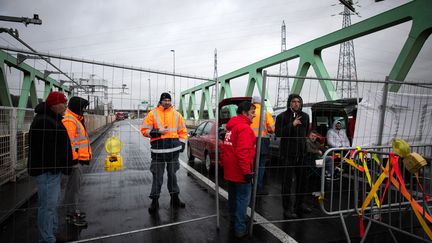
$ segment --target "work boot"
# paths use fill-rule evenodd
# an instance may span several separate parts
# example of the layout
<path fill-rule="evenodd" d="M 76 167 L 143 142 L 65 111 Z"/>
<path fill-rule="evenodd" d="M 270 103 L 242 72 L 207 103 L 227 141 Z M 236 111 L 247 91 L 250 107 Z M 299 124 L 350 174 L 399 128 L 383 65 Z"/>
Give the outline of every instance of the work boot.
<path fill-rule="evenodd" d="M 171 196 L 171 200 L 170 205 L 174 208 L 185 208 L 185 203 L 180 200 L 178 194 L 174 194 Z"/>
<path fill-rule="evenodd" d="M 158 199 L 154 198 L 156 199 L 152 199 L 152 202 L 148 210 L 150 214 L 154 214 L 159 208 L 159 206 Z"/>

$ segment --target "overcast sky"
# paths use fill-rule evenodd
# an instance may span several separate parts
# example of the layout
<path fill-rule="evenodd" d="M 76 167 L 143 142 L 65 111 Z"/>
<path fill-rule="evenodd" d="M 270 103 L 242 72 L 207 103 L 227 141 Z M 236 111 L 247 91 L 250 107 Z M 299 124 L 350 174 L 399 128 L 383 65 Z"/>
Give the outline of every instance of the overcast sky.
<path fill-rule="evenodd" d="M 161 0 L 143 1 L 121 0 L 87 1 L 81 0 L 63 1 L 0 0 L 0 15 L 31 17 L 36 12 L 42 20 L 43 25 L 30 25 L 26 27 L 22 24 L 6 22 L 0 22 L 0 27 L 17 28 L 21 38 L 37 50 L 63 55 L 169 71 L 173 70 L 173 56 L 170 50 L 174 49 L 176 54 L 175 58 L 176 72 L 213 78 L 214 48 L 218 49 L 218 74 L 222 75 L 239 68 L 280 52 L 281 46 L 280 32 L 282 20 L 285 20 L 287 32 L 287 50 L 341 28 L 342 16 L 338 15 L 343 9 L 337 0 L 269 0 L 265 1 L 249 0 L 227 0 L 173 1 Z M 357 61 L 357 71 L 359 79 L 384 79 L 392 67 L 409 31 L 410 22 L 354 41 Z M 157 100 L 160 92 L 171 89 L 171 77 L 119 70 L 56 60 L 52 60 L 66 72 L 81 73 L 76 75 L 88 75 L 92 73 L 111 82 L 110 85 L 119 86 L 124 83 L 131 87 L 130 95 L 121 100 L 113 101 L 124 108 L 132 106 L 148 94 L 148 79 L 152 80 L 151 87 L 152 99 Z M 376 3 L 372 0 L 359 0 L 357 9 L 362 17 L 352 16 L 352 24 L 408 2 L 400 0 L 388 0 Z M 407 79 L 426 81 L 431 79 L 432 43 L 428 40 Z M 331 76 L 336 77 L 339 46 L 324 50 L 324 61 Z M 177 92 L 201 83 L 197 81 L 179 78 L 176 83 Z M 4 32 L 0 37 L 0 44 L 21 48 L 25 48 Z M 234 95 L 244 95 L 246 81 L 240 80 L 232 84 Z M 289 74 L 295 74 L 298 61 L 294 60 L 289 62 Z M 269 89 L 270 97 L 275 97 L 276 81 L 272 80 Z M 39 61 L 30 61 L 36 68 L 47 69 L 46 65 Z M 305 87 L 317 97 L 322 98 L 322 91 Z M 12 87 L 19 88 L 20 82 L 10 78 L 9 82 Z"/>

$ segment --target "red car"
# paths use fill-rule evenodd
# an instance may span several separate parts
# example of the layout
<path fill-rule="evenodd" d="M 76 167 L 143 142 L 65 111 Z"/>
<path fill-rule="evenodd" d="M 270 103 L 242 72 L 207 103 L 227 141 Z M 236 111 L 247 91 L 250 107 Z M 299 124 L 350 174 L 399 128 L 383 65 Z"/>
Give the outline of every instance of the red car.
<path fill-rule="evenodd" d="M 187 147 L 187 155 L 190 162 L 193 162 L 195 158 L 197 158 L 205 163 L 205 166 L 208 172 L 212 172 L 214 170 L 215 158 L 215 144 L 216 130 L 215 121 L 204 121 L 194 130 L 189 133 L 189 137 Z M 245 100 L 250 101 L 252 97 L 235 97 L 233 98 L 229 98 L 222 100 L 219 104 L 219 138 L 224 137 L 225 131 L 225 125 L 228 121 L 235 113 L 237 108 L 237 104 Z M 219 140 L 219 149 L 222 142 L 222 140 Z"/>

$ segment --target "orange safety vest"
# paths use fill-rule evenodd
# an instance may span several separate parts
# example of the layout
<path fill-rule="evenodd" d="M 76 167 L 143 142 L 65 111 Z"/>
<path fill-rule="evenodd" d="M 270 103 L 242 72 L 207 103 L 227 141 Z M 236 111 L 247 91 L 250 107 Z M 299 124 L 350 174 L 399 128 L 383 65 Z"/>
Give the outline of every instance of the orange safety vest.
<path fill-rule="evenodd" d="M 90 145 L 90 141 L 86 130 L 81 122 L 82 117 L 79 116 L 73 112 L 67 109 L 64 116 L 62 121 L 64 125 L 67 130 L 71 143 L 72 150 L 73 156 L 73 160 L 86 161 L 91 160 L 92 156 L 92 150 Z"/>
<path fill-rule="evenodd" d="M 186 142 L 187 136 L 188 135 L 184 120 L 181 114 L 172 107 L 165 110 L 162 106 L 157 106 L 156 108 L 150 111 L 143 121 L 141 129 L 141 133 L 146 137 L 150 137 L 149 133 L 153 129 L 161 128 L 163 127 L 168 129 L 167 133 L 160 136 L 161 137 L 150 138 L 151 142 L 156 140 L 170 138 L 178 138 L 182 142 Z"/>
<path fill-rule="evenodd" d="M 264 126 L 262 130 L 262 137 L 269 137 L 269 132 L 272 133 L 274 133 L 275 129 L 275 122 L 273 118 L 270 113 L 266 111 L 265 118 Z M 252 121 L 251 128 L 252 128 L 254 132 L 256 137 L 258 137 L 259 128 L 259 124 L 260 118 L 261 108 L 260 104 L 254 104 L 256 108 L 255 111 L 255 116 Z"/>

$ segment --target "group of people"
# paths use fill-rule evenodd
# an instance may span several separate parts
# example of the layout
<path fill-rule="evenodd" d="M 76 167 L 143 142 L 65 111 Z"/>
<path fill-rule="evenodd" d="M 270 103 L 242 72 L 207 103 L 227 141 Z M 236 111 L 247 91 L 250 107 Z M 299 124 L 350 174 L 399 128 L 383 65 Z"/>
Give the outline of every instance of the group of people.
<path fill-rule="evenodd" d="M 268 112 L 264 116 L 262 140 L 260 154 L 256 154 L 256 140 L 258 136 L 259 119 L 261 110 L 259 98 L 253 98 L 251 102 L 243 102 L 238 105 L 237 115 L 229 120 L 226 126 L 226 133 L 223 141 L 221 162 L 224 170 L 224 179 L 228 181 L 228 204 L 235 235 L 240 238 L 247 235 L 246 220 L 246 210 L 249 205 L 254 175 L 254 166 L 255 156 L 260 156 L 258 175 L 258 189 L 257 194 L 267 194 L 263 186 L 263 180 L 265 168 L 265 163 L 269 142 L 268 135 L 274 132 L 276 136 L 281 138 L 279 150 L 280 154 L 280 160 L 283 166 L 282 197 L 283 215 L 285 219 L 295 219 L 312 211 L 305 197 L 308 193 L 308 171 L 315 159 L 323 155 L 322 145 L 317 138 L 319 134 L 315 131 L 309 132 L 310 121 L 308 114 L 302 111 L 303 101 L 300 95 L 292 94 L 288 97 L 287 110 L 276 116 L 276 124 Z M 349 147 L 350 143 L 340 121 L 335 121 L 332 128 L 327 134 L 327 141 L 329 146 L 337 148 L 344 147 Z M 326 159 L 326 170 L 329 176 L 333 176 L 333 158 L 329 155 Z"/>
<path fill-rule="evenodd" d="M 309 116 L 302 111 L 303 101 L 299 95 L 293 94 L 288 97 L 287 110 L 278 115 L 275 122 L 270 113 L 262 109 L 260 105 L 261 101 L 260 97 L 253 97 L 252 102 L 244 101 L 238 105 L 237 116 L 231 118 L 226 125 L 226 132 L 222 146 L 221 161 L 224 171 L 224 179 L 228 181 L 228 205 L 235 236 L 241 238 L 247 235 L 246 220 L 246 211 L 250 201 L 254 172 L 254 160 L 258 157 L 259 165 L 257 186 L 259 194 L 267 194 L 264 183 L 265 164 L 270 142 L 269 135 L 274 133 L 281 138 L 280 149 L 280 159 L 284 165 L 283 172 L 282 190 L 284 217 L 289 219 L 298 218 L 299 214 L 310 213 L 311 209 L 304 200 L 308 184 L 306 171 L 309 166 L 306 155 L 314 154 L 318 156 L 322 155 L 316 132 L 312 131 L 308 138 L 309 124 Z M 58 215 L 57 211 L 61 189 L 61 175 L 69 175 L 65 191 L 65 203 L 67 207 L 67 220 L 77 226 L 86 226 L 85 213 L 78 209 L 78 198 L 82 176 L 82 165 L 88 165 L 92 158 L 92 152 L 83 114 L 90 102 L 80 97 L 72 97 L 67 105 L 67 99 L 63 93 L 51 92 L 46 99 L 35 108 L 36 115 L 31 125 L 29 133 L 29 146 L 28 171 L 30 175 L 36 177 L 38 192 L 38 225 L 41 242 L 55 242 L 61 238 L 58 234 Z M 143 121 L 141 132 L 143 136 L 150 138 L 152 185 L 149 197 L 151 201 L 148 211 L 153 215 L 157 214 L 165 167 L 168 175 L 167 185 L 171 198 L 170 205 L 174 208 L 185 208 L 185 203 L 179 198 L 180 190 L 175 173 L 179 170 L 179 154 L 184 151 L 188 134 L 184 119 L 180 113 L 172 107 L 170 93 L 162 93 L 157 107 L 149 112 Z M 329 145 L 335 147 L 350 146 L 340 122 L 335 122 L 333 131 L 329 131 L 327 137 Z M 261 112 L 265 112 L 261 138 L 260 154 L 256 153 Z"/>
<path fill-rule="evenodd" d="M 78 97 L 71 97 L 68 103 L 66 96 L 60 92 L 55 91 L 49 93 L 45 101 L 37 105 L 35 109 L 36 115 L 33 120 L 29 132 L 29 144 L 28 171 L 29 175 L 35 177 L 38 193 L 38 212 L 37 221 L 39 232 L 39 242 L 57 242 L 66 240 L 68 238 L 59 232 L 58 212 L 58 208 L 61 191 L 62 175 L 68 175 L 65 190 L 64 204 L 66 205 L 66 220 L 73 225 L 80 227 L 86 226 L 85 213 L 79 210 L 78 205 L 78 200 L 82 176 L 82 166 L 88 164 L 92 158 L 92 152 L 88 135 L 85 126 L 83 115 L 89 104 L 88 100 Z"/>

